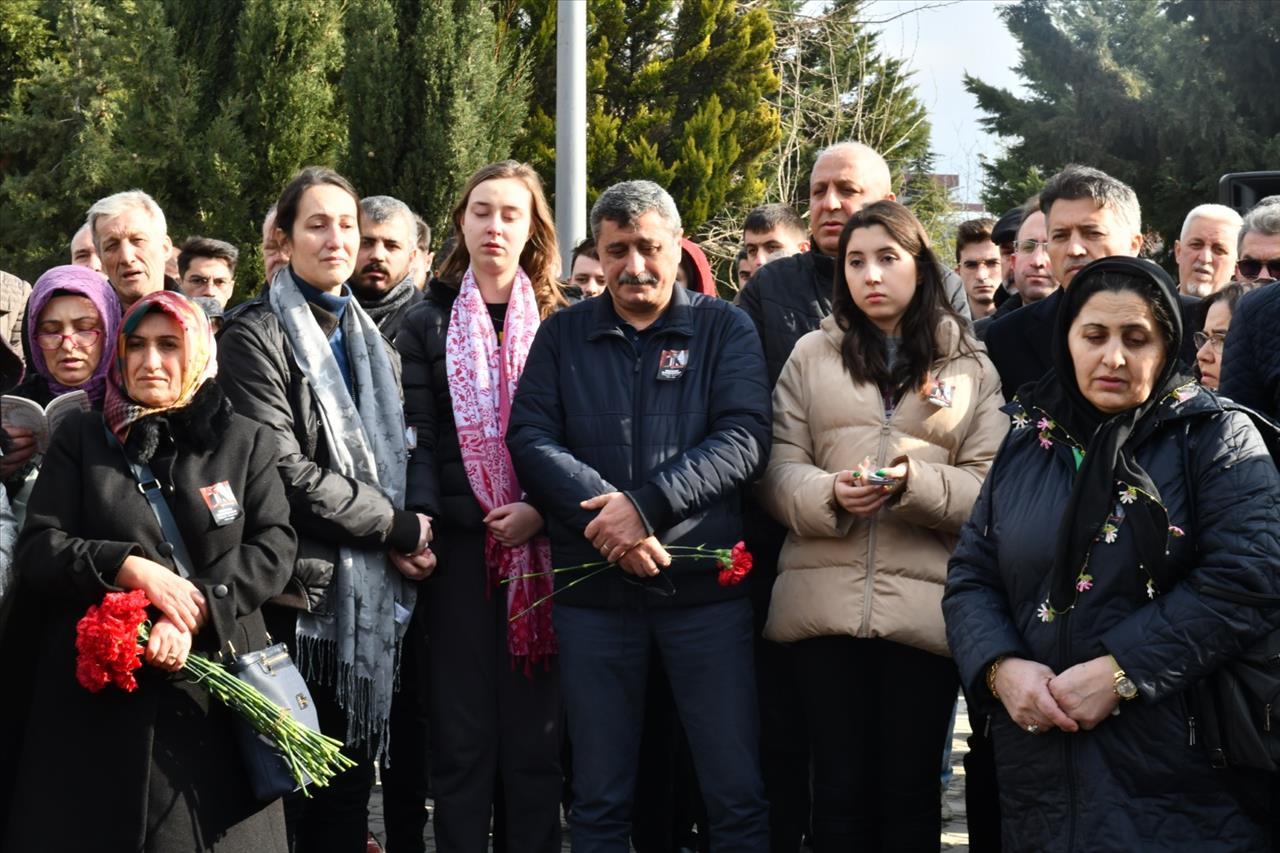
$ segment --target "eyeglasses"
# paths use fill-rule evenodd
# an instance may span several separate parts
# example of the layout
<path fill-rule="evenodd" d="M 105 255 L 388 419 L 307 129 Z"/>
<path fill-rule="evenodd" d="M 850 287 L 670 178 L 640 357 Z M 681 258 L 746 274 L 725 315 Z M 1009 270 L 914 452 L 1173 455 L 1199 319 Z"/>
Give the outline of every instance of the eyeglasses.
<path fill-rule="evenodd" d="M 82 348 L 92 347 L 102 337 L 102 329 L 85 329 L 74 331 L 68 334 L 54 333 L 41 333 L 36 335 L 37 344 L 44 351 L 55 351 L 61 347 L 65 339 L 71 339 L 74 346 Z"/>
<path fill-rule="evenodd" d="M 211 278 L 197 274 L 191 274 L 186 279 L 187 283 L 196 287 L 202 287 L 206 285 L 211 285 L 216 288 L 223 288 L 229 286 L 233 281 L 229 278 Z"/>
<path fill-rule="evenodd" d="M 1023 255 L 1030 255 L 1035 253 L 1039 247 L 1047 251 L 1048 241 L 1038 241 L 1030 239 L 1022 240 L 1016 242 L 1015 247 L 1017 253 Z"/>
<path fill-rule="evenodd" d="M 1208 334 L 1202 331 L 1196 331 L 1193 336 L 1195 347 L 1198 350 L 1209 344 L 1214 351 L 1221 352 L 1225 342 L 1225 333 L 1216 333 Z"/>
<path fill-rule="evenodd" d="M 1248 259 L 1242 259 L 1238 261 L 1238 268 L 1241 275 L 1251 280 L 1257 279 L 1265 268 L 1267 272 L 1267 278 L 1272 280 L 1280 279 L 1280 258 L 1273 258 L 1268 260 Z"/>

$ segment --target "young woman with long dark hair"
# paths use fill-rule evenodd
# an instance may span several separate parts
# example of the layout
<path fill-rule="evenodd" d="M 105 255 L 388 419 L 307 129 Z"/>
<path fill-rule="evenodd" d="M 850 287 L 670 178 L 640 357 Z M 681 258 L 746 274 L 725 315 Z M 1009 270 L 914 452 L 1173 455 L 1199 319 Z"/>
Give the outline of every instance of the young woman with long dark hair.
<path fill-rule="evenodd" d="M 940 607 L 947 560 L 1007 426 L 997 373 L 946 298 L 936 259 L 921 224 L 904 205 L 884 200 L 853 214 L 839 238 L 831 316 L 798 342 L 774 390 L 773 454 L 758 491 L 768 510 L 788 528 L 764 636 L 793 646 L 814 759 L 813 831 L 818 853 L 856 849 L 937 850 L 940 827 L 938 768 L 959 678 L 947 650 Z"/>

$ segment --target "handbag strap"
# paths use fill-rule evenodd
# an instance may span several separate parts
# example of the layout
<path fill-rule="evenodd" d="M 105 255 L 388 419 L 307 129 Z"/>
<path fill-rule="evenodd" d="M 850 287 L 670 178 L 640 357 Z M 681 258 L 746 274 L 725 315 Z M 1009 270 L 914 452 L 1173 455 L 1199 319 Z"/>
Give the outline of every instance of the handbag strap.
<path fill-rule="evenodd" d="M 163 495 L 161 485 L 147 464 L 132 460 L 113 433 L 107 428 L 108 441 L 119 449 L 128 468 L 136 481 L 138 490 L 146 499 L 160 526 L 165 539 L 173 548 L 172 558 L 179 575 L 184 578 L 189 578 L 192 574 L 193 561 L 174 517 Z"/>

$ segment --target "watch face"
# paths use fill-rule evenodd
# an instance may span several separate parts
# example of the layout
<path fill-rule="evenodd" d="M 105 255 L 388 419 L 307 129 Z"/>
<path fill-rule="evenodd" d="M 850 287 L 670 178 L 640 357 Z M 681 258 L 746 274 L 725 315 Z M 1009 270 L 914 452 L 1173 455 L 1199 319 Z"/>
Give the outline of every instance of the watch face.
<path fill-rule="evenodd" d="M 1134 699 L 1137 695 L 1137 689 L 1135 684 L 1127 677 L 1121 677 L 1116 680 L 1115 685 L 1115 692 L 1123 699 Z"/>

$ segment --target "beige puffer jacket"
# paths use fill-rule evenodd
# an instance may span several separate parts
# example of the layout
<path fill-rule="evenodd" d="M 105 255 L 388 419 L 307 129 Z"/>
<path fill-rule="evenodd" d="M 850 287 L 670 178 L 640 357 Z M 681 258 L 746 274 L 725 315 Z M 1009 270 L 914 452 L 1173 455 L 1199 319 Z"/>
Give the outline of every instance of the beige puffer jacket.
<path fill-rule="evenodd" d="M 790 642 L 822 635 L 881 637 L 942 655 L 948 655 L 940 604 L 948 559 L 1008 426 L 997 374 L 982 345 L 968 337 L 969 353 L 961 354 L 962 330 L 949 318 L 939 325 L 937 340 L 944 355 L 929 373 L 950 395 L 950 406 L 934 404 L 921 392 L 903 397 L 887 421 L 879 389 L 869 382 L 855 385 L 843 365 L 839 349 L 842 333 L 832 316 L 797 343 L 774 391 L 773 446 L 769 466 L 756 491 L 766 507 L 789 531 L 779 559 L 779 575 L 773 592 L 764 636 L 774 641 Z M 855 470 L 866 456 L 881 468 L 905 460 L 910 468 L 905 488 L 872 519 L 859 519 L 839 507 L 832 492 L 837 471 Z"/>

